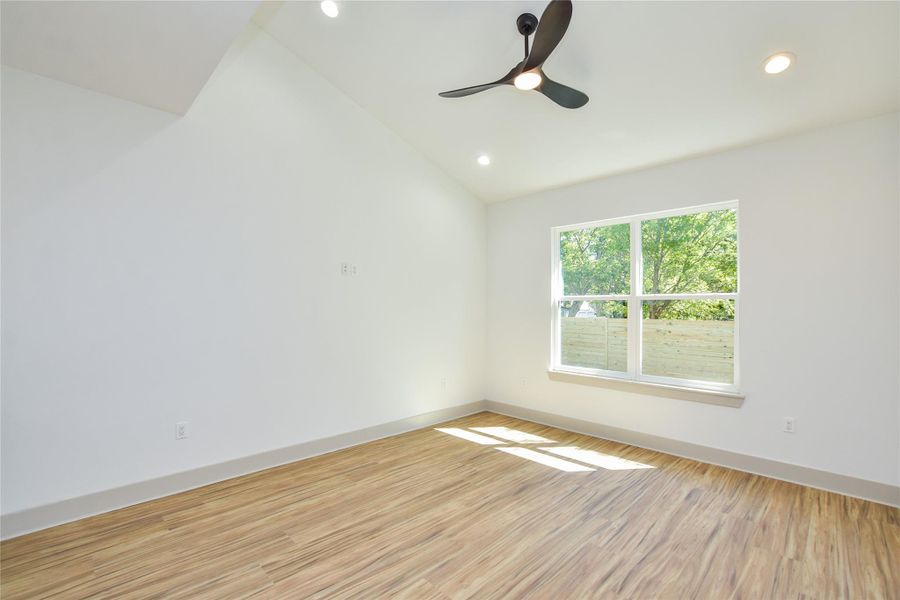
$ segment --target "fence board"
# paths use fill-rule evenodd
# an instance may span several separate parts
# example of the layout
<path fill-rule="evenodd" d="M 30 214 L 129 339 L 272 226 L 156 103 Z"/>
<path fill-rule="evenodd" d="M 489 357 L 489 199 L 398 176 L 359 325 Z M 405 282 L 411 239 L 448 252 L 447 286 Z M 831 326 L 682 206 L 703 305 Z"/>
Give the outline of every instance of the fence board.
<path fill-rule="evenodd" d="M 729 321 L 655 320 L 645 319 L 643 323 L 643 354 L 642 365 L 644 374 L 729 383 L 733 382 L 734 344 L 734 323 Z M 562 361 L 564 365 L 622 371 L 627 369 L 627 319 L 562 317 Z"/>

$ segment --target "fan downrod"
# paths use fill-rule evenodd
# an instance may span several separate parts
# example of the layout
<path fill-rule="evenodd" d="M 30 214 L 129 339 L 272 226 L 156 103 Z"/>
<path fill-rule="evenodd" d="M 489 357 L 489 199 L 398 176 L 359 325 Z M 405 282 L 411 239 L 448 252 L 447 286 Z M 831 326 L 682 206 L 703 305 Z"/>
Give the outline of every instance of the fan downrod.
<path fill-rule="evenodd" d="M 529 13 L 523 13 L 517 18 L 516 25 L 520 34 L 527 37 L 533 34 L 536 30 L 539 22 L 537 17 L 533 14 Z"/>

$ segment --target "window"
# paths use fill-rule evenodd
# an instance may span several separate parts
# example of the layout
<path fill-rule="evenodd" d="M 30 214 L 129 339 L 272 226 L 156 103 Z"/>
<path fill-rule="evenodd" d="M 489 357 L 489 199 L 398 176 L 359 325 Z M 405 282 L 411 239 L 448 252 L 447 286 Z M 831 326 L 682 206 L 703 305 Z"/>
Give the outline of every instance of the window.
<path fill-rule="evenodd" d="M 738 388 L 737 333 L 739 299 L 737 202 L 732 202 L 557 228 L 553 228 L 553 319 L 552 366 L 555 370 L 736 393 Z"/>

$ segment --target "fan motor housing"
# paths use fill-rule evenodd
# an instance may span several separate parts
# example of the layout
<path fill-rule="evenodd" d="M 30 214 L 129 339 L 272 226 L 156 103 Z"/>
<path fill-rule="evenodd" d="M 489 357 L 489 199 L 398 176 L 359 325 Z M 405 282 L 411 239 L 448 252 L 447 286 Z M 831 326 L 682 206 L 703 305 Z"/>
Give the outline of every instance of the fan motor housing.
<path fill-rule="evenodd" d="M 517 18 L 516 25 L 519 33 L 525 36 L 529 36 L 534 33 L 538 25 L 538 19 L 534 14 L 528 13 L 523 13 Z"/>

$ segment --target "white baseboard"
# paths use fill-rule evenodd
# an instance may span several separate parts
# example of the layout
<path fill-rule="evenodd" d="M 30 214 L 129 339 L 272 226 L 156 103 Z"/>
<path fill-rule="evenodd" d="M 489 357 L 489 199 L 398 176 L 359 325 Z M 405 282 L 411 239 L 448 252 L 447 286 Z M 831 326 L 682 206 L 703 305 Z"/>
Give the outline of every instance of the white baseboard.
<path fill-rule="evenodd" d="M 652 435 L 504 403 L 485 400 L 485 410 L 596 437 L 606 439 L 729 468 L 893 506 L 900 506 L 900 487 L 808 467 Z"/>
<path fill-rule="evenodd" d="M 216 464 L 198 468 L 3 515 L 0 519 L 0 538 L 7 539 L 43 529 L 277 466 L 372 441 L 487 410 L 492 412 L 708 463 L 894 506 L 900 506 L 900 487 L 778 461 L 680 441 L 489 400 L 483 400 L 414 416 L 408 418 Z"/>
<path fill-rule="evenodd" d="M 11 513 L 0 516 L 0 539 L 8 539 L 32 532 L 207 485 L 228 479 L 417 429 L 484 410 L 484 401 L 478 401 L 427 413 L 371 427 L 310 441 L 225 462 L 193 469 Z"/>

